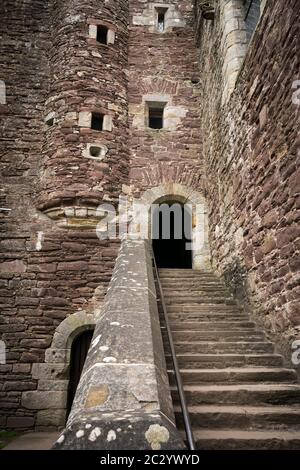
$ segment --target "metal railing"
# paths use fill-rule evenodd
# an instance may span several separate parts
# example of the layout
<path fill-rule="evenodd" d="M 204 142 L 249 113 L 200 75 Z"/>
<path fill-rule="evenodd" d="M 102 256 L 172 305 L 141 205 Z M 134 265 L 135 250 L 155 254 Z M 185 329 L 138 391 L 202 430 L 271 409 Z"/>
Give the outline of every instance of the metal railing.
<path fill-rule="evenodd" d="M 245 13 L 245 17 L 244 20 L 245 22 L 248 18 L 251 8 L 252 8 L 253 0 L 250 0 L 249 3 L 249 4 Z M 245 0 L 244 3 L 246 3 Z"/>
<path fill-rule="evenodd" d="M 190 450 L 196 450 L 190 419 L 187 405 L 183 386 L 177 359 L 171 330 L 168 318 L 164 296 L 159 276 L 159 274 L 155 258 L 153 251 L 152 252 L 152 257 L 157 280 L 159 289 L 160 296 L 168 338 L 169 343 L 171 351 L 171 355 L 174 368 L 176 382 L 181 406 L 188 446 Z"/>

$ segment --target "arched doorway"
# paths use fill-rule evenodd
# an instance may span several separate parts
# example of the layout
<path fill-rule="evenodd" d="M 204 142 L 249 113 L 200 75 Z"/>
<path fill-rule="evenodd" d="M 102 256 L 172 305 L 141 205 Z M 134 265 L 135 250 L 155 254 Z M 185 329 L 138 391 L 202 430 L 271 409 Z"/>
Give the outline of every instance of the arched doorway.
<path fill-rule="evenodd" d="M 69 415 L 82 371 L 86 358 L 88 350 L 90 346 L 93 335 L 94 330 L 90 329 L 82 332 L 74 339 L 71 347 L 70 364 L 70 373 L 68 390 L 67 405 L 67 409 L 66 418 Z"/>
<path fill-rule="evenodd" d="M 192 215 L 188 206 L 176 201 L 165 201 L 160 204 L 154 204 L 152 208 L 152 217 L 151 232 L 153 249 L 157 265 L 160 268 L 192 269 Z"/>

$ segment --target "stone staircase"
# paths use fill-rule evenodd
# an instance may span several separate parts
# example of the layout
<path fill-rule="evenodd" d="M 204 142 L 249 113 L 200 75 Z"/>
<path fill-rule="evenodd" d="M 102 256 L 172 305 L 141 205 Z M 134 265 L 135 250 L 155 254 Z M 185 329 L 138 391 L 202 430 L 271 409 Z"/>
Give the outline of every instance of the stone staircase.
<path fill-rule="evenodd" d="M 173 269 L 160 269 L 159 272 L 186 396 L 195 438 L 198 449 L 218 450 L 225 449 L 300 449 L 300 386 L 297 382 L 296 372 L 292 369 L 284 367 L 282 357 L 274 352 L 274 345 L 267 340 L 264 332 L 240 310 L 223 282 L 211 272 Z M 162 329 L 167 363 L 176 419 L 178 428 L 183 430 L 183 422 L 165 328 L 162 320 Z M 159 303 L 160 315 L 162 316 L 161 304 Z"/>

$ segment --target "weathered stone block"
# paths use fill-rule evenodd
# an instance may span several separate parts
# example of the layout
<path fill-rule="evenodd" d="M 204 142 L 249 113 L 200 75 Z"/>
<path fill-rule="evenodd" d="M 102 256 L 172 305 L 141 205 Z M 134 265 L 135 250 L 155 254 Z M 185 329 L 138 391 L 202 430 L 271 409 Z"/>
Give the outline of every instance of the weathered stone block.
<path fill-rule="evenodd" d="M 29 391 L 22 394 L 22 406 L 27 409 L 37 410 L 50 409 L 64 409 L 66 405 L 67 393 L 64 391 Z"/>
<path fill-rule="evenodd" d="M 41 410 L 37 412 L 36 425 L 37 426 L 51 426 L 60 427 L 64 426 L 66 417 L 66 410 L 64 409 L 52 409 L 50 410 Z"/>
<path fill-rule="evenodd" d="M 10 428 L 18 429 L 27 428 L 31 428 L 34 426 L 35 422 L 34 418 L 33 417 L 19 416 L 15 416 L 13 417 L 8 417 L 7 420 L 7 427 Z"/>

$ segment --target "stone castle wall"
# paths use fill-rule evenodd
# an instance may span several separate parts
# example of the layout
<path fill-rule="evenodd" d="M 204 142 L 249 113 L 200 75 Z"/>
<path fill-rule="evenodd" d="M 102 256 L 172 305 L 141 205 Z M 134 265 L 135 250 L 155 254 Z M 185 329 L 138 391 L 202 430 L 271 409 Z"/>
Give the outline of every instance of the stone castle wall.
<path fill-rule="evenodd" d="M 209 206 L 210 240 L 214 268 L 224 275 L 239 297 L 250 299 L 256 310 L 258 318 L 286 353 L 287 357 L 291 357 L 290 344 L 299 331 L 299 234 L 299 137 L 299 108 L 292 103 L 293 83 L 299 76 L 299 2 L 292 0 L 284 2 L 267 2 L 258 27 L 244 56 L 244 29 L 240 21 L 241 14 L 237 0 L 225 2 L 225 25 L 222 10 L 218 1 L 214 22 L 202 22 L 198 28 L 199 53 L 203 84 L 201 97 L 207 197 Z M 237 84 L 224 105 L 224 77 L 228 80 L 229 74 Z M 231 62 L 226 59 L 232 53 Z"/>
<path fill-rule="evenodd" d="M 6 84 L 6 104 L 0 104 L 2 140 L 1 144 L 2 168 L 1 207 L 10 208 L 11 212 L 1 212 L 1 250 L 0 271 L 1 337 L 7 346 L 7 363 L 0 366 L 1 426 L 26 430 L 36 424 L 36 410 L 21 405 L 22 393 L 36 390 L 38 383 L 32 372 L 34 364 L 44 363 L 46 349 L 50 347 L 55 330 L 67 316 L 81 310 L 89 310 L 89 302 L 97 289 L 99 303 L 103 298 L 111 275 L 119 245 L 118 241 L 99 241 L 95 231 L 95 208 L 103 201 L 114 203 L 128 172 L 128 163 L 125 145 L 127 128 L 126 81 L 127 2 L 98 2 L 91 0 L 82 4 L 76 1 L 58 2 L 47 2 L 36 0 L 19 1 L 5 0 L 1 5 L 1 26 L 3 34 L 0 57 L 1 78 Z M 100 132 L 90 130 L 85 122 L 79 122 L 79 112 L 101 111 L 111 116 L 111 125 L 108 131 Z M 91 36 L 94 30 L 89 26 L 105 16 L 105 22 L 113 31 L 114 45 L 99 45 Z M 89 159 L 84 153 L 90 143 L 99 143 L 108 149 L 103 159 Z M 53 409 L 41 425 L 56 425 Z M 65 390 L 68 369 L 56 386 Z"/>
<path fill-rule="evenodd" d="M 163 2 L 141 2 L 134 0 L 130 2 L 129 71 L 129 108 L 130 138 L 129 142 L 130 154 L 130 184 L 134 186 L 135 195 L 139 195 L 140 191 L 169 182 L 180 183 L 201 190 L 203 184 L 202 141 L 199 111 L 199 78 L 200 74 L 195 44 L 193 2 L 186 0 L 178 2 L 167 1 Z M 166 102 L 164 114 L 164 129 L 158 130 L 147 127 L 147 102 L 161 102 Z M 168 9 L 165 15 L 165 32 L 158 32 L 156 21 L 156 10 L 159 6 Z"/>
<path fill-rule="evenodd" d="M 249 46 L 238 0 L 223 1 L 226 10 L 220 10 L 218 1 L 214 20 L 196 16 L 196 29 L 192 0 L 158 3 L 134 0 L 84 1 L 4 0 L 0 7 L 2 36 L 0 59 L 0 88 L 2 184 L 0 192 L 0 206 L 12 210 L 0 213 L 0 331 L 8 349 L 7 365 L 0 365 L 1 426 L 20 429 L 61 424 L 53 410 L 39 410 L 40 422 L 33 406 L 21 405 L 22 393 L 29 394 L 37 389 L 38 381 L 32 371 L 45 361 L 45 352 L 51 345 L 54 333 L 68 316 L 88 318 L 94 307 L 95 294 L 100 305 L 111 277 L 119 245 L 118 241 L 99 241 L 94 228 L 101 216 L 95 209 L 103 202 L 115 205 L 121 192 L 139 197 L 145 190 L 155 188 L 185 188 L 186 194 L 194 190 L 205 196 L 209 209 L 210 243 L 214 269 L 223 275 L 238 296 L 254 305 L 259 319 L 289 356 L 289 344 L 296 335 L 299 322 L 299 274 L 299 185 L 297 143 L 300 110 L 292 102 L 292 83 L 299 78 L 299 8 L 297 0 L 271 2 L 267 2 L 258 28 Z M 147 123 L 148 103 L 165 104 L 165 130 L 149 129 Z M 56 391 L 63 395 L 67 388 L 68 370 L 64 365 L 53 369 Z M 164 32 L 159 32 L 156 23 L 156 8 L 167 9 Z M 92 112 L 103 117 L 103 131 L 91 130 Z M 97 26 L 107 27 L 107 45 L 97 42 Z M 53 409 L 63 407 L 53 398 Z"/>

